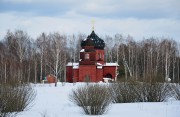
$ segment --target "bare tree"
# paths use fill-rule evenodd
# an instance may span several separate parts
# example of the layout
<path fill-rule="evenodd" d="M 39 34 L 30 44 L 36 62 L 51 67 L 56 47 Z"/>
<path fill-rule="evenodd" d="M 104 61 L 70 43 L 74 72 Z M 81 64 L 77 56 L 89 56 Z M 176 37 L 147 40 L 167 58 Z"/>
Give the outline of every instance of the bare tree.
<path fill-rule="evenodd" d="M 64 68 L 66 61 L 65 59 L 66 55 L 65 48 L 66 50 L 66 36 L 62 35 L 61 35 L 58 33 L 53 33 L 55 34 L 50 34 L 48 37 L 50 42 L 51 39 L 51 43 L 48 44 L 50 44 L 49 48 L 51 49 L 50 51 L 52 61 L 49 62 L 49 65 L 52 69 L 56 77 L 56 81 L 55 86 L 57 86 L 57 80 L 58 79 L 60 78 L 60 80 L 62 80 L 62 76 L 61 74 L 65 71 L 62 71 Z"/>
<path fill-rule="evenodd" d="M 43 80 L 43 77 L 48 74 L 53 74 L 59 79 L 64 82 L 66 77 L 65 70 L 67 61 L 71 61 L 73 57 L 74 62 L 79 62 L 79 52 L 81 48 L 81 41 L 87 36 L 83 34 L 73 35 L 75 34 L 69 36 L 56 33 L 47 34 L 43 33 L 34 41 L 29 37 L 27 33 L 21 30 L 15 30 L 14 32 L 8 31 L 6 35 L 2 41 L 0 41 L 0 78 L 3 82 L 7 82 L 10 79 L 16 78 L 20 81 L 27 82 L 37 82 L 37 79 Z M 129 77 L 133 79 L 146 81 L 149 80 L 167 81 L 169 78 L 172 79 L 172 82 L 180 82 L 180 69 L 179 71 L 180 63 L 180 48 L 179 44 L 170 38 L 157 38 L 153 37 L 139 41 L 135 41 L 129 34 L 126 38 L 120 34 L 117 34 L 112 37 L 108 35 L 105 35 L 104 38 L 106 45 L 105 50 L 105 54 L 106 62 L 116 62 L 120 65 L 118 70 L 121 75 L 121 77 L 125 77 L 126 81 Z"/>
<path fill-rule="evenodd" d="M 37 39 L 37 43 L 36 41 L 37 45 L 38 49 L 39 47 L 40 57 L 40 83 L 43 79 L 43 65 L 45 54 L 46 49 L 47 45 L 46 47 L 47 41 L 47 37 L 45 33 L 42 33 Z"/>
<path fill-rule="evenodd" d="M 23 63 L 27 57 L 27 48 L 30 41 L 29 42 L 30 37 L 27 34 L 27 33 L 21 30 L 17 30 L 13 33 L 9 31 L 8 31 L 6 36 L 5 39 L 6 46 L 9 52 L 8 56 L 12 57 L 18 61 L 18 65 L 16 66 L 18 66 L 17 71 L 18 69 L 17 73 L 18 77 L 17 76 L 18 81 L 26 81 L 25 77 L 24 77 L 26 73 L 27 72 L 23 72 L 23 65 L 24 67 Z M 12 60 L 11 62 L 13 62 Z"/>
<path fill-rule="evenodd" d="M 114 42 L 113 38 L 107 35 L 105 36 L 105 40 L 104 40 L 106 44 L 105 49 L 105 57 L 107 62 L 113 62 L 113 58 L 112 53 L 113 55 L 112 49 L 114 45 Z"/>

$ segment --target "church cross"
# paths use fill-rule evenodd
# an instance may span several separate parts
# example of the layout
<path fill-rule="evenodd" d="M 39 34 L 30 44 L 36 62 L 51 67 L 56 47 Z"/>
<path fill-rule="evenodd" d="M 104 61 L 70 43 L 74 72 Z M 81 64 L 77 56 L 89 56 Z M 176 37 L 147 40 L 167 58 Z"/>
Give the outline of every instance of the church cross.
<path fill-rule="evenodd" d="M 94 30 L 94 26 L 95 20 L 92 20 L 92 30 Z"/>

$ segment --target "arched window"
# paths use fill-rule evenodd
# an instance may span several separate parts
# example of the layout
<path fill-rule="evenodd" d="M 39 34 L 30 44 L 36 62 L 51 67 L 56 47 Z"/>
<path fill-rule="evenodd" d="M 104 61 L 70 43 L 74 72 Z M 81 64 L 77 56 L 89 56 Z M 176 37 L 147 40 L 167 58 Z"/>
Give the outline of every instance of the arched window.
<path fill-rule="evenodd" d="M 98 58 L 101 59 L 102 57 L 101 53 L 98 53 Z"/>
<path fill-rule="evenodd" d="M 89 59 L 89 54 L 87 52 L 85 55 L 85 59 Z"/>

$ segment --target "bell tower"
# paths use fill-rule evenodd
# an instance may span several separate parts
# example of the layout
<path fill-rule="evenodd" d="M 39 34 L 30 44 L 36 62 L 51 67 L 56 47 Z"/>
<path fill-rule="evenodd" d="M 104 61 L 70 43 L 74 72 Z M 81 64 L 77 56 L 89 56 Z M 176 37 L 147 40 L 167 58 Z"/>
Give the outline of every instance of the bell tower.
<path fill-rule="evenodd" d="M 94 31 L 93 29 L 92 32 L 87 38 L 88 39 L 82 40 L 81 45 L 82 50 L 80 52 L 80 65 L 86 65 L 84 64 L 89 65 L 87 64 L 92 65 L 92 64 L 95 65 L 97 63 L 104 64 L 104 49 L 105 45 L 104 41 L 97 36 Z"/>

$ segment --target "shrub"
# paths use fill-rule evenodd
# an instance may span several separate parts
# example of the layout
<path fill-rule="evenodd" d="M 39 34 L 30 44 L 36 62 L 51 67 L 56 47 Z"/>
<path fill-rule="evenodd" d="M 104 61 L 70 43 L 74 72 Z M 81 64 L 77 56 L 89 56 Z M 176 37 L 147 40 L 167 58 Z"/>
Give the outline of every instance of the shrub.
<path fill-rule="evenodd" d="M 180 100 L 180 84 L 173 84 L 175 85 L 171 85 L 173 86 L 171 87 L 175 98 L 178 100 Z"/>
<path fill-rule="evenodd" d="M 142 90 L 140 90 L 143 102 L 162 102 L 166 100 L 170 95 L 170 85 L 166 83 L 159 83 L 156 82 L 152 83 L 143 83 L 140 89 Z"/>
<path fill-rule="evenodd" d="M 125 103 L 134 102 L 138 102 L 140 100 L 139 95 L 140 95 L 138 91 L 139 91 L 139 84 L 134 82 L 124 82 L 122 83 L 115 83 L 111 84 L 111 86 L 110 90 L 113 100 L 114 103 Z"/>
<path fill-rule="evenodd" d="M 121 103 L 138 102 L 161 102 L 165 100 L 171 95 L 170 90 L 171 89 L 169 84 L 165 83 L 159 83 L 155 82 L 155 83 L 138 82 L 134 82 L 130 81 L 132 82 L 116 83 L 115 83 L 111 85 L 111 89 L 113 100 L 113 102 L 117 103 Z"/>
<path fill-rule="evenodd" d="M 78 89 L 73 90 L 69 97 L 70 97 L 70 101 L 74 102 L 74 103 L 82 108 L 85 113 L 85 114 L 92 115 L 101 115 L 108 110 L 108 107 L 111 102 L 111 97 L 107 86 L 95 84 L 90 84 L 88 85 L 83 86 L 76 88 Z"/>
<path fill-rule="evenodd" d="M 32 102 L 34 99 L 36 95 L 36 94 L 33 88 L 29 85 L 25 84 L 21 84 L 13 82 L 14 83 L 4 84 L 0 84 L 0 117 L 15 116 L 20 112 L 26 110 L 27 110 L 32 106 Z"/>

